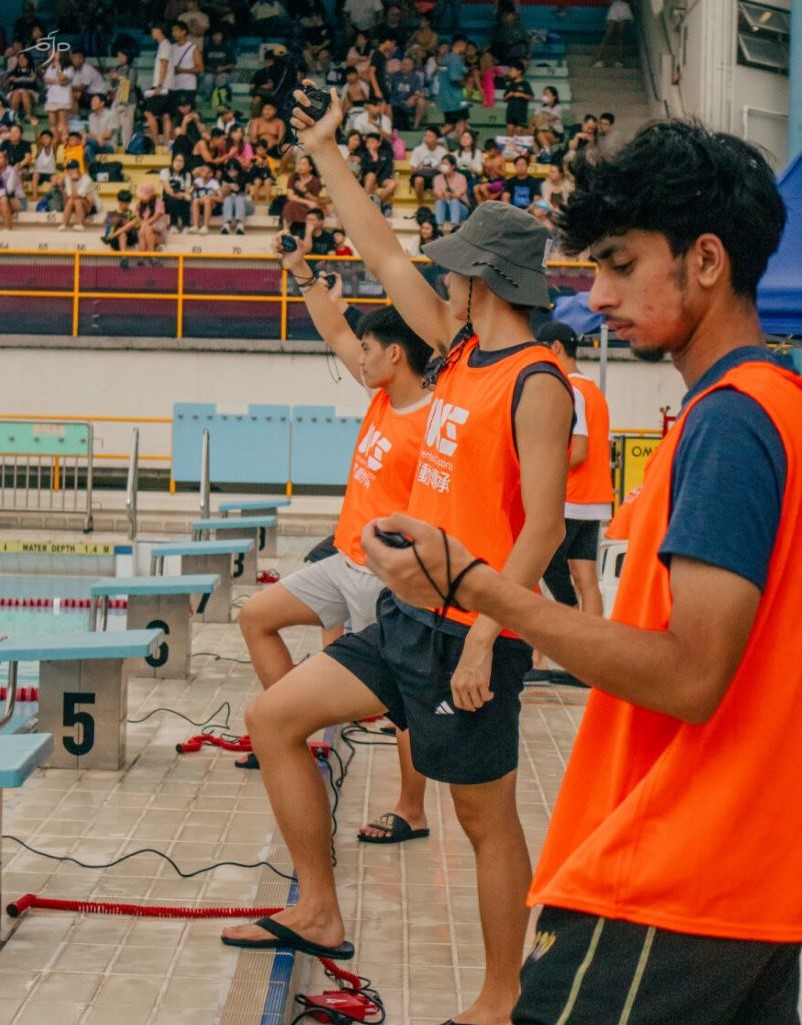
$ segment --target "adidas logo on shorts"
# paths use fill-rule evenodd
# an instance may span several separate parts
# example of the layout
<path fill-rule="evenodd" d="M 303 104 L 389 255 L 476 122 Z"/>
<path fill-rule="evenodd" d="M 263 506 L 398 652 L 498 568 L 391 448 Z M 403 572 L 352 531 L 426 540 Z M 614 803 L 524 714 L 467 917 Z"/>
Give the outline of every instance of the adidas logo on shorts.
<path fill-rule="evenodd" d="M 449 703 L 444 699 L 436 708 L 434 714 L 437 715 L 452 715 L 456 713 Z"/>

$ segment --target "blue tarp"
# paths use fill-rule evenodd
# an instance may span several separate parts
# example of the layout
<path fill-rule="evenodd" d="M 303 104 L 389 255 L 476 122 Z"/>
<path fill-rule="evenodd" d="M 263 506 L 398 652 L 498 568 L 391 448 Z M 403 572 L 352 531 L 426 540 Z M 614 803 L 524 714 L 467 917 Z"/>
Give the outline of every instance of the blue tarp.
<path fill-rule="evenodd" d="M 590 334 L 599 330 L 604 319 L 601 315 L 590 310 L 588 305 L 589 293 L 581 292 L 571 296 L 561 296 L 556 299 L 551 319 L 569 324 L 578 335 Z"/>
<path fill-rule="evenodd" d="M 788 219 L 779 249 L 772 258 L 758 289 L 758 308 L 762 327 L 766 333 L 776 335 L 802 335 L 802 153 L 788 167 L 777 182 L 788 211 Z"/>

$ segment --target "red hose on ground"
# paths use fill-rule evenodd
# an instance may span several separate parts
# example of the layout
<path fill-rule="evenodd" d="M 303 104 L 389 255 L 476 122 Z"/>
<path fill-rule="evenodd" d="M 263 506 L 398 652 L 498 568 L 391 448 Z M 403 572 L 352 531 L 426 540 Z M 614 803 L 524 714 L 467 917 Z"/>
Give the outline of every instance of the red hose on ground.
<path fill-rule="evenodd" d="M 265 917 L 281 911 L 284 907 L 265 907 L 199 908 L 154 906 L 92 901 L 62 900 L 42 897 L 30 893 L 7 905 L 6 912 L 15 919 L 31 908 L 67 911 L 89 914 L 127 915 L 145 917 L 188 918 L 192 919 L 240 917 Z"/>
<path fill-rule="evenodd" d="M 185 918 L 190 919 L 243 917 L 248 918 L 259 918 L 269 916 L 285 909 L 281 907 L 219 907 L 205 908 L 173 907 L 47 898 L 28 893 L 6 906 L 8 916 L 16 919 L 32 908 L 60 911 L 68 911 L 89 914 L 127 915 L 139 917 Z M 360 977 L 343 969 L 329 958 L 318 958 L 327 974 L 336 979 L 345 983 L 357 992 L 362 990 L 363 982 Z"/>

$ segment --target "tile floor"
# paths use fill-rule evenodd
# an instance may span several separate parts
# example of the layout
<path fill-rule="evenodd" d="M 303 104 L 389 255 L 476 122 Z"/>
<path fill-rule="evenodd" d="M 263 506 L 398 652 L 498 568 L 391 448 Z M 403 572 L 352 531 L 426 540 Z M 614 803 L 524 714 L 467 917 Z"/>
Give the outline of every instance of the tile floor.
<path fill-rule="evenodd" d="M 243 1025 L 260 1023 L 272 953 L 240 952 L 219 943 L 220 920 L 149 919 L 34 910 L 15 922 L 3 914 L 0 956 L 0 1025 L 36 1025 L 55 1019 L 62 1025 Z M 338 815 L 338 882 L 349 935 L 358 948 L 353 969 L 371 978 L 384 1000 L 390 1025 L 419 1025 L 443 1021 L 472 999 L 482 975 L 482 947 L 478 939 L 472 855 L 456 822 L 446 788 L 431 784 L 426 798 L 432 837 L 397 847 L 374 847 L 356 843 L 355 832 L 368 817 L 392 807 L 398 781 L 393 747 L 358 747 L 343 790 Z M 195 754 L 177 755 L 175 745 L 199 730 L 162 712 L 128 728 L 128 766 L 123 773 L 41 769 L 19 791 L 6 792 L 3 830 L 44 851 L 96 865 L 139 848 L 156 848 L 170 855 L 186 873 L 226 859 L 250 864 L 269 857 L 286 870 L 289 866 L 257 774 L 233 768 L 233 755 L 208 747 Z M 48 860 L 3 840 L 3 903 L 29 891 L 56 898 L 156 903 L 165 906 L 283 904 L 288 884 L 262 868 L 224 867 L 184 880 L 155 855 L 142 855 L 102 870 Z M 531 688 L 524 695 L 519 795 L 522 817 L 533 856 L 540 845 L 584 703 L 583 690 Z M 243 706 L 258 686 L 248 665 L 203 656 L 192 658 L 197 677 L 188 683 L 131 680 L 128 715 L 135 720 L 165 705 L 200 723 L 226 701 L 231 704 L 231 732 L 241 732 Z M 193 650 L 241 659 L 247 654 L 235 624 L 198 626 Z M 293 988 L 313 992 L 328 987 L 317 962 L 300 957 Z M 282 538 L 278 566 L 285 575 L 313 542 L 307 538 Z M 287 633 L 296 660 L 319 646 L 319 631 L 301 628 Z"/>

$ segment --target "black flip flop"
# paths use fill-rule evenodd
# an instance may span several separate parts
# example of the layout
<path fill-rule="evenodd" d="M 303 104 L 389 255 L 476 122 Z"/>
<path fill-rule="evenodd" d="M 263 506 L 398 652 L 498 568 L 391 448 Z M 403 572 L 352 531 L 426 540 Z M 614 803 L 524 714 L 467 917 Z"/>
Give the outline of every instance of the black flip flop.
<path fill-rule="evenodd" d="M 379 836 L 364 835 L 361 831 L 357 835 L 359 842 L 374 844 L 393 844 L 430 836 L 429 828 L 413 829 L 405 819 L 391 811 L 380 816 L 365 828 L 374 828 L 383 830 L 385 835 Z"/>
<path fill-rule="evenodd" d="M 249 752 L 244 759 L 234 761 L 235 767 L 244 769 L 259 770 L 260 768 L 259 762 L 256 756 L 253 752 Z"/>
<path fill-rule="evenodd" d="M 236 939 L 223 936 L 221 941 L 226 945 L 250 949 L 266 949 L 287 948 L 318 957 L 325 957 L 334 960 L 351 960 L 354 956 L 354 946 L 346 940 L 337 947 L 328 947 L 309 941 L 290 928 L 279 923 L 269 916 L 256 921 L 256 925 L 268 932 L 272 933 L 275 938 L 260 940 Z"/>

